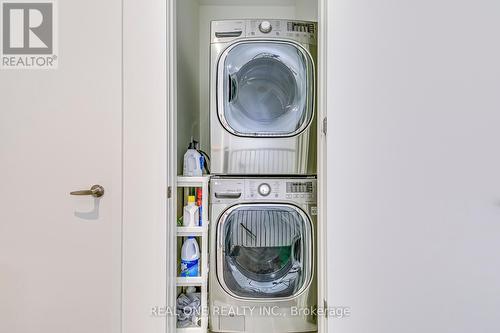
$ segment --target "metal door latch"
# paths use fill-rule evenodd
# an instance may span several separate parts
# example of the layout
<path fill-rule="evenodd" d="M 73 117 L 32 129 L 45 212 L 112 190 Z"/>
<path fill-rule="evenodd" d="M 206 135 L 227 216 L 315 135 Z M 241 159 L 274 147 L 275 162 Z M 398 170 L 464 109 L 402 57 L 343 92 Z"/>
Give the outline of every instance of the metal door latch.
<path fill-rule="evenodd" d="M 104 194 L 104 188 L 100 185 L 93 185 L 89 190 L 85 190 L 73 191 L 69 193 L 72 195 L 89 195 L 97 198 L 103 196 Z"/>

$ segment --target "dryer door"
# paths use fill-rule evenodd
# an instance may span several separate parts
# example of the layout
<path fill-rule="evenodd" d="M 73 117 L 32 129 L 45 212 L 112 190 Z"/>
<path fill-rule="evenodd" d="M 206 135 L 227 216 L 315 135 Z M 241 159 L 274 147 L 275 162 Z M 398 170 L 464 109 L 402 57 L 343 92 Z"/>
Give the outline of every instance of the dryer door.
<path fill-rule="evenodd" d="M 294 206 L 285 204 L 240 204 L 228 209 L 219 219 L 218 232 L 217 275 L 221 284 L 227 292 L 236 297 L 248 299 L 277 298 L 289 298 L 298 294 L 307 287 L 312 275 L 312 225 L 306 214 L 300 209 Z"/>
<path fill-rule="evenodd" d="M 306 128 L 313 118 L 314 106 L 314 68 L 312 59 L 308 51 L 298 44 L 292 42 L 266 41 L 248 41 L 234 44 L 222 54 L 218 64 L 217 79 L 218 116 L 223 126 L 231 133 L 239 136 L 252 137 L 286 137 L 296 135 Z"/>

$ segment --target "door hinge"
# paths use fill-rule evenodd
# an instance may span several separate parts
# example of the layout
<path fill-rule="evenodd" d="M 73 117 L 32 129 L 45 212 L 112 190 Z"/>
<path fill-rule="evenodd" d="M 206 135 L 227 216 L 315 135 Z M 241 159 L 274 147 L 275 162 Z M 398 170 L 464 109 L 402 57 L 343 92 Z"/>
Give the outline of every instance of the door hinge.
<path fill-rule="evenodd" d="M 172 187 L 170 186 L 168 186 L 167 191 L 167 198 L 171 198 L 172 196 Z"/>
<path fill-rule="evenodd" d="M 327 117 L 325 117 L 324 119 L 323 117 L 322 131 L 325 136 L 327 133 Z"/>
<path fill-rule="evenodd" d="M 328 303 L 326 299 L 324 299 L 323 302 L 323 313 L 324 313 L 326 318 L 328 319 L 328 313 L 329 315 L 328 307 Z"/>

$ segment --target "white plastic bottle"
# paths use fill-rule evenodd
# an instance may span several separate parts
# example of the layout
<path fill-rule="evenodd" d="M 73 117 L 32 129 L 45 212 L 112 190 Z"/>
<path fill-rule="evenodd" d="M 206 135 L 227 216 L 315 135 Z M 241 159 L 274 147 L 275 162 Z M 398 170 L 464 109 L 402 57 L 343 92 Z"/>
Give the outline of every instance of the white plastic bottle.
<path fill-rule="evenodd" d="M 195 196 L 188 196 L 188 204 L 184 207 L 183 216 L 183 226 L 188 227 L 200 226 L 199 225 L 199 208 L 195 203 Z"/>
<path fill-rule="evenodd" d="M 181 277 L 195 277 L 199 276 L 200 253 L 198 244 L 196 240 L 193 236 L 191 236 L 183 243 L 181 251 Z"/>
<path fill-rule="evenodd" d="M 196 293 L 196 287 L 192 286 L 188 286 L 190 287 L 187 287 L 185 293 L 187 294 L 191 294 Z"/>
<path fill-rule="evenodd" d="M 204 160 L 201 155 L 195 148 L 195 147 L 192 141 L 184 155 L 183 174 L 185 176 L 190 176 L 194 177 L 198 176 L 202 176 L 202 171 Z"/>

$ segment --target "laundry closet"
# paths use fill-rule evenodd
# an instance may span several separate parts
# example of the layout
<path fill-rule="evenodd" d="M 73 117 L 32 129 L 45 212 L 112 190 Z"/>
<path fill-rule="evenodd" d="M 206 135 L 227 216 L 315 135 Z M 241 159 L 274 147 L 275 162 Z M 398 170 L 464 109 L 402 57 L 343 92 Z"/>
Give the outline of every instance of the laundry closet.
<path fill-rule="evenodd" d="M 172 192 L 175 213 L 170 216 L 176 256 L 169 266 L 176 274 L 174 293 L 169 297 L 183 314 L 169 324 L 179 331 L 254 332 L 271 329 L 275 332 L 317 331 L 320 318 L 306 312 L 318 308 L 320 291 L 318 269 L 322 262 L 318 260 L 319 229 L 318 208 L 318 145 L 322 122 L 318 107 L 318 4 L 314 1 L 236 1 L 182 0 L 175 3 L 175 62 L 176 77 L 173 81 L 175 100 L 173 126 L 176 143 L 171 143 L 177 157 L 171 172 L 176 174 L 176 187 Z M 205 161 L 202 175 L 185 176 L 184 154 L 189 146 L 197 149 Z M 194 196 L 200 206 L 199 223 L 191 226 L 182 222 L 183 209 Z M 193 244 L 193 237 L 197 244 L 194 259 L 199 267 L 194 277 L 185 272 L 190 264 L 185 255 L 188 241 Z M 292 315 L 292 308 L 307 311 L 298 315 Z M 202 309 L 198 314 L 190 314 L 192 309 Z M 254 313 L 244 313 L 252 308 Z"/>
<path fill-rule="evenodd" d="M 34 51 L 30 35 L 37 36 L 57 55 L 59 67 L 45 70 L 13 69 L 1 71 L 0 152 L 2 174 L 0 252 L 0 332 L 67 332 L 122 333 L 225 332 L 277 332 L 309 329 L 320 332 L 499 332 L 500 284 L 499 243 L 500 184 L 499 125 L 500 50 L 498 40 L 500 1 L 481 1 L 263 0 L 45 1 L 41 4 L 2 2 L 2 19 L 13 19 L 3 42 L 25 35 L 23 51 Z M 287 321 L 270 319 L 278 313 L 288 314 L 294 306 L 352 310 L 352 316 L 339 318 L 339 312 L 316 318 L 303 312 Z M 178 301 L 183 308 L 221 311 L 179 318 L 172 311 Z M 198 176 L 183 176 L 184 153 L 191 146 L 190 165 Z M 266 314 L 255 321 L 241 311 L 244 306 L 261 310 Z M 201 150 L 210 157 L 209 172 L 201 173 Z M 316 77 L 310 85 L 310 53 Z M 301 39 L 315 33 L 316 44 Z M 254 54 L 253 42 L 266 51 Z"/>

